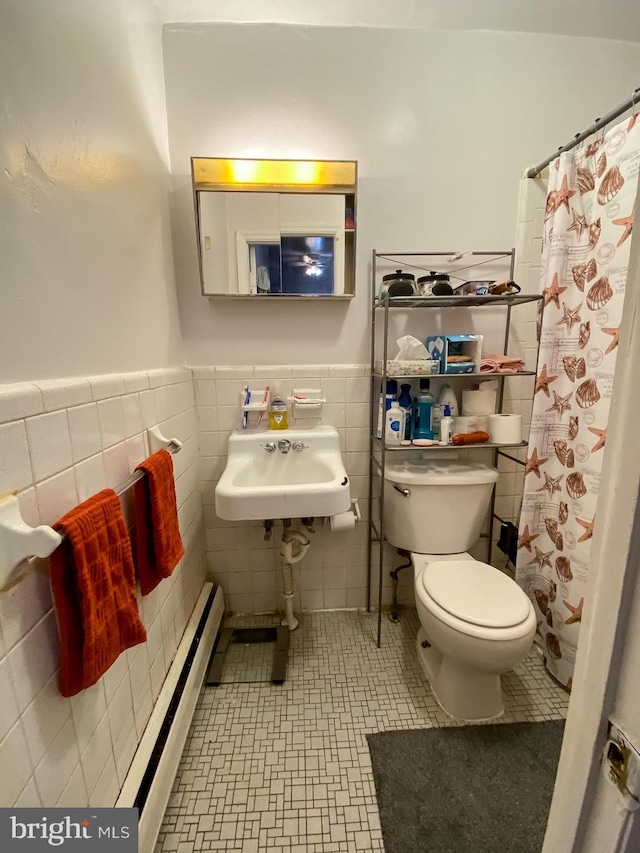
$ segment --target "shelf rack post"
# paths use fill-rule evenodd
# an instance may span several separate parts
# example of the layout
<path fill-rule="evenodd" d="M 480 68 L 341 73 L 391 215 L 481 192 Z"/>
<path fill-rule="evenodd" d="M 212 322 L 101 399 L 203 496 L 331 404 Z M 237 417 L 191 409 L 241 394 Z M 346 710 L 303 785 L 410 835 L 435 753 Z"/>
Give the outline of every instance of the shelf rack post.
<path fill-rule="evenodd" d="M 367 612 L 371 611 L 371 585 L 373 540 L 372 536 L 373 524 L 373 447 L 372 438 L 375 433 L 376 425 L 376 414 L 378 410 L 376 403 L 374 366 L 375 362 L 375 331 L 376 267 L 377 256 L 375 250 L 372 250 L 372 279 L 371 302 L 371 345 L 370 349 L 371 359 L 370 382 L 370 418 L 369 441 L 369 471 L 368 494 L 368 542 L 367 565 L 367 582 L 366 605 Z"/>
<path fill-rule="evenodd" d="M 489 527 L 487 545 L 487 563 L 491 564 L 493 549 L 493 532 L 495 516 L 495 508 L 497 483 L 493 486 L 489 512 Z M 509 346 L 512 304 L 507 304 L 503 350 L 504 354 L 507 354 Z M 505 385 L 503 377 L 499 383 L 497 406 L 497 411 L 502 412 L 504 400 L 504 391 Z M 515 265 L 515 247 L 511 249 L 510 269 L 510 280 L 513 280 Z M 496 469 L 498 465 L 499 450 L 497 447 L 493 453 L 493 465 Z"/>

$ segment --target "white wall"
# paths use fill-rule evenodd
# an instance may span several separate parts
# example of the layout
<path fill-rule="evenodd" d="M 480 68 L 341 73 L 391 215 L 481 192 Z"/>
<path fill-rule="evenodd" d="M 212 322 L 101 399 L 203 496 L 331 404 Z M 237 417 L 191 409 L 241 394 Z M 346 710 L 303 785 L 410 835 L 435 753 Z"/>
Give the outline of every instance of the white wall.
<path fill-rule="evenodd" d="M 145 428 L 158 423 L 185 443 L 175 465 L 180 527 L 186 552 L 174 574 L 141 602 L 141 612 L 149 640 L 124 654 L 95 686 L 68 700 L 57 689 L 58 641 L 46 561 L 38 561 L 21 581 L 0 597 L 0 806 L 113 806 L 202 585 L 205 572 L 199 451 L 191 371 L 175 366 L 183 362 L 170 241 L 168 167 L 160 27 L 151 0 L 113 0 L 107 4 L 83 0 L 15 0 L 0 7 L 0 270 L 0 384 L 0 415 L 0 494 L 17 491 L 23 516 L 29 525 L 49 524 L 102 487 L 116 487 L 149 452 Z"/>
<path fill-rule="evenodd" d="M 169 366 L 184 363 L 177 313 L 168 212 L 168 163 L 160 25 L 151 0 L 113 0 L 107 4 L 80 0 L 23 0 L 1 4 L 0 15 L 0 97 L 2 105 L 2 132 L 0 136 L 0 252 L 2 259 L 2 308 L 0 312 L 0 382 Z"/>
<path fill-rule="evenodd" d="M 511 0 L 456 0 L 455 4 L 447 0 L 355 0 L 324 0 L 320 4 L 302 0 L 230 0 L 155 0 L 164 22 L 265 22 L 325 26 L 354 26 L 400 28 L 416 28 L 420 27 L 552 33 L 640 41 L 640 8 L 626 0 L 610 0 L 606 5 L 599 0 L 566 0 L 560 5 L 554 0 L 538 0 L 534 3 L 515 3 Z"/>
<path fill-rule="evenodd" d="M 640 46 L 609 41 L 516 33 L 224 24 L 165 27 L 164 40 L 170 151 L 174 188 L 173 225 L 181 317 L 189 364 L 316 363 L 365 363 L 368 359 L 370 250 L 500 249 L 514 245 L 518 184 L 525 166 L 539 161 L 594 119 L 621 101 L 637 86 Z M 348 304 L 321 303 L 313 306 L 208 302 L 200 295 L 188 158 L 203 155 L 358 159 L 359 167 L 357 297 Z"/>

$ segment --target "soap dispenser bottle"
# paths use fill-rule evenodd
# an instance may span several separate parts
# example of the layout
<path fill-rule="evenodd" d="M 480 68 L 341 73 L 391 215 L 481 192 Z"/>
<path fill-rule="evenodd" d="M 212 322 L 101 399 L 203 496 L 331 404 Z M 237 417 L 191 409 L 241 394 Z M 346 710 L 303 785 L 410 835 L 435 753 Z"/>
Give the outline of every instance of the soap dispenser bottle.
<path fill-rule="evenodd" d="M 422 378 L 420 381 L 420 391 L 414 402 L 413 411 L 413 423 L 412 438 L 425 439 L 433 439 L 433 433 L 431 425 L 431 419 L 434 399 L 429 389 L 430 385 L 429 379 Z"/>
<path fill-rule="evenodd" d="M 286 403 L 280 397 L 276 396 L 272 400 L 269 411 L 269 430 L 286 430 L 288 427 L 288 415 Z"/>
<path fill-rule="evenodd" d="M 440 440 L 439 442 L 441 446 L 445 446 L 449 444 L 451 440 L 451 434 L 453 419 L 451 415 L 451 409 L 449 404 L 444 404 L 444 413 L 440 422 Z"/>
<path fill-rule="evenodd" d="M 438 402 L 444 410 L 444 405 L 449 405 L 450 409 L 450 414 L 453 418 L 458 417 L 460 413 L 456 393 L 450 385 L 446 384 L 442 388 L 439 395 Z"/>
<path fill-rule="evenodd" d="M 444 384 L 441 389 L 438 397 L 438 401 L 434 405 L 432 413 L 432 429 L 434 434 L 434 438 L 439 438 L 441 433 L 441 420 L 444 415 L 444 408 L 448 405 L 450 409 L 450 415 L 454 418 L 459 416 L 459 410 L 457 398 L 454 390 L 449 384 Z"/>

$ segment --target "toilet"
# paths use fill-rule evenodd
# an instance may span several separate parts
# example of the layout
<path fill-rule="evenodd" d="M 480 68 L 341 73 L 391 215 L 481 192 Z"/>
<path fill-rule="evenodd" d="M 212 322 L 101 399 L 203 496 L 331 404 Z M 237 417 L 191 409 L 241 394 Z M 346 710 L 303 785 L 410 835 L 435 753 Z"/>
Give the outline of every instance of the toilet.
<path fill-rule="evenodd" d="M 486 721 L 503 715 L 503 706 L 500 675 L 516 666 L 529 652 L 536 630 L 535 612 L 529 599 L 516 582 L 494 567 L 476 560 L 467 552 L 478 540 L 498 473 L 496 469 L 478 462 L 442 457 L 450 451 L 441 451 L 437 458 L 406 460 L 385 467 L 385 537 L 393 546 L 411 552 L 417 611 L 421 625 L 416 642 L 418 657 L 438 703 L 452 717 L 471 722 Z"/>

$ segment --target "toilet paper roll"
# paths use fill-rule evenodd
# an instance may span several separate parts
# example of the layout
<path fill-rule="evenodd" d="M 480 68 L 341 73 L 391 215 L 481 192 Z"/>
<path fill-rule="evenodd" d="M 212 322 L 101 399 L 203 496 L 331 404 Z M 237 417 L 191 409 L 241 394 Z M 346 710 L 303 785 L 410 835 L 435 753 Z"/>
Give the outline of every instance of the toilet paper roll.
<path fill-rule="evenodd" d="M 496 408 L 496 391 L 492 389 L 486 389 L 463 390 L 462 395 L 462 415 L 466 416 L 489 415 L 494 413 Z"/>
<path fill-rule="evenodd" d="M 330 517 L 330 527 L 331 531 L 342 531 L 354 529 L 356 522 L 356 517 L 352 509 Z"/>
<path fill-rule="evenodd" d="M 489 425 L 488 432 L 492 443 L 516 444 L 522 441 L 522 416 L 517 414 L 494 414 L 489 416 Z"/>

